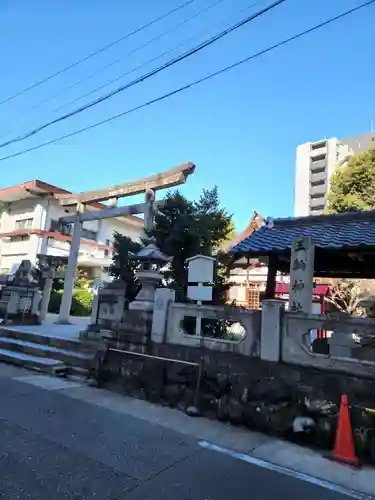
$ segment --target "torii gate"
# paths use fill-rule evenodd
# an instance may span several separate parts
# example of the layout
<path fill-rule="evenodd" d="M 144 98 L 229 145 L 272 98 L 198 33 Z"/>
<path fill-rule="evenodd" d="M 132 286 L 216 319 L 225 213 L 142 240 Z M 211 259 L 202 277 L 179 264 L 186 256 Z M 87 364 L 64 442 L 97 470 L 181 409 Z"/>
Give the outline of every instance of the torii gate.
<path fill-rule="evenodd" d="M 58 219 L 60 224 L 74 224 L 67 270 L 65 275 L 64 288 L 59 315 L 59 323 L 68 323 L 79 250 L 83 222 L 144 213 L 144 224 L 146 232 L 152 229 L 153 219 L 157 204 L 155 200 L 154 191 L 174 187 L 185 183 L 188 176 L 194 172 L 196 166 L 192 163 L 187 163 L 175 168 L 138 181 L 130 182 L 108 188 L 73 194 L 59 194 L 57 197 L 61 206 L 76 206 L 76 214 Z M 125 197 L 135 195 L 145 193 L 145 202 L 123 207 L 117 207 L 117 199 Z M 83 211 L 86 203 L 109 201 L 112 206 L 101 210 L 87 212 Z"/>

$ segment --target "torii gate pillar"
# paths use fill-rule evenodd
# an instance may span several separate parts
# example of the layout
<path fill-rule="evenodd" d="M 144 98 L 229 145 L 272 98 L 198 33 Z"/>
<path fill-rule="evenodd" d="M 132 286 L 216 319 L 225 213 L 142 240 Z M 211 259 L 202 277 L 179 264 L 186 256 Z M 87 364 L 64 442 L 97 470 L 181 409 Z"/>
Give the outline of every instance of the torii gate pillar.
<path fill-rule="evenodd" d="M 64 287 L 59 314 L 59 323 L 65 324 L 69 324 L 70 311 L 72 299 L 76 271 L 78 260 L 82 227 L 82 223 L 79 218 L 79 211 L 77 211 L 77 215 L 73 230 L 71 245 L 67 269 L 64 280 Z"/>

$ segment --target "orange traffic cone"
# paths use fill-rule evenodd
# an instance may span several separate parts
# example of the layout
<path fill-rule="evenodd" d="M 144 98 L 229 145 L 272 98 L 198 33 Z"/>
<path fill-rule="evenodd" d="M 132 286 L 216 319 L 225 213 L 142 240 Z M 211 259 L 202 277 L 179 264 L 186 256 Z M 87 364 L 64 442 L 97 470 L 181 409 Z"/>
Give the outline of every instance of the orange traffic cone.
<path fill-rule="evenodd" d="M 337 428 L 334 447 L 332 454 L 330 456 L 331 459 L 351 466 L 358 467 L 360 464 L 355 452 L 354 442 L 348 404 L 348 397 L 344 394 L 341 398 L 341 402 Z"/>

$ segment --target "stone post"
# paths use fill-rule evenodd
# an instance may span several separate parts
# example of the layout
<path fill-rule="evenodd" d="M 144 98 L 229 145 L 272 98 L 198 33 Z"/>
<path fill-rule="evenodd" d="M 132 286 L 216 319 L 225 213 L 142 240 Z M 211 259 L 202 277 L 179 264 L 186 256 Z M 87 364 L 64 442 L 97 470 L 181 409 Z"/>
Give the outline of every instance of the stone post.
<path fill-rule="evenodd" d="M 167 336 L 167 327 L 168 315 L 169 307 L 170 303 L 175 301 L 175 291 L 170 289 L 164 288 L 160 288 L 156 290 L 155 295 L 153 315 L 152 321 L 151 340 L 157 343 L 165 343 Z"/>
<path fill-rule="evenodd" d="M 354 340 L 352 333 L 344 333 L 337 331 L 333 331 L 331 336 L 329 340 L 330 352 L 330 356 L 334 357 L 351 358 L 353 357 L 353 350 L 357 345 Z"/>
<path fill-rule="evenodd" d="M 312 306 L 313 277 L 314 271 L 314 257 L 315 247 L 310 237 L 300 237 L 293 240 L 292 246 L 290 268 L 289 303 L 289 311 L 293 313 L 304 313 L 311 314 Z"/>
<path fill-rule="evenodd" d="M 54 276 L 54 272 L 53 270 L 49 270 L 46 274 L 45 279 L 45 284 L 43 290 L 42 298 L 39 315 L 39 323 L 43 323 L 45 320 L 48 312 L 48 308 L 52 290 Z"/>
<path fill-rule="evenodd" d="M 276 362 L 281 361 L 282 322 L 282 312 L 284 309 L 284 302 L 280 300 L 267 299 L 262 301 L 261 335 L 260 356 L 262 360 Z"/>
<path fill-rule="evenodd" d="M 82 224 L 79 218 L 79 213 L 77 213 L 76 221 L 74 224 L 71 246 L 68 263 L 68 267 L 66 271 L 64 282 L 64 288 L 59 315 L 59 323 L 69 323 L 70 311 L 74 284 L 77 265 L 79 252 Z"/>

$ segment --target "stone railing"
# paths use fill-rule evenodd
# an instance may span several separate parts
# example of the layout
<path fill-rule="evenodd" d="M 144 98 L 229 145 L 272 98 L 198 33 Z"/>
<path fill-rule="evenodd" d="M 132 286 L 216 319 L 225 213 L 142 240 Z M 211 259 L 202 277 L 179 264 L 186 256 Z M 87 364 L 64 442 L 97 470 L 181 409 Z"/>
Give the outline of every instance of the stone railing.
<path fill-rule="evenodd" d="M 281 353 L 282 362 L 312 366 L 323 369 L 348 372 L 355 375 L 375 378 L 375 319 L 351 317 L 332 317 L 321 315 L 314 315 L 294 313 L 285 313 L 282 324 Z"/>
<path fill-rule="evenodd" d="M 193 304 L 171 303 L 169 307 L 165 342 L 172 344 L 178 344 L 187 346 L 198 347 L 204 343 L 204 347 L 215 350 L 227 351 L 249 356 L 259 356 L 260 350 L 260 335 L 261 311 L 247 310 L 226 306 L 212 306 L 206 305 L 200 306 Z M 201 325 L 201 333 L 196 331 L 198 317 Z"/>

